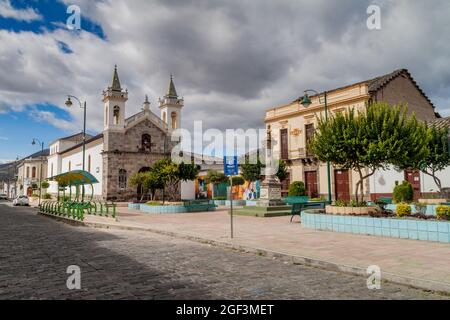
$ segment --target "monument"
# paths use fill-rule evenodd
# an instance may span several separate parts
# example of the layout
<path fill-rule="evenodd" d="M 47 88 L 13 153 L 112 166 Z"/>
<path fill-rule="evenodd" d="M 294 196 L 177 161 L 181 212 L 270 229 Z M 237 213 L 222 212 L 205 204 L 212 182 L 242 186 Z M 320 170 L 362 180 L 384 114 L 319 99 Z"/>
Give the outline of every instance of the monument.
<path fill-rule="evenodd" d="M 291 206 L 286 204 L 282 201 L 281 190 L 281 184 L 275 174 L 278 167 L 278 158 L 273 156 L 271 137 L 270 132 L 268 132 L 267 136 L 265 152 L 265 170 L 264 174 L 265 178 L 261 184 L 260 191 L 260 197 L 253 206 L 247 205 L 240 210 L 236 210 L 236 214 L 243 215 L 247 215 L 263 217 L 268 217 L 288 215 L 291 214 Z"/>

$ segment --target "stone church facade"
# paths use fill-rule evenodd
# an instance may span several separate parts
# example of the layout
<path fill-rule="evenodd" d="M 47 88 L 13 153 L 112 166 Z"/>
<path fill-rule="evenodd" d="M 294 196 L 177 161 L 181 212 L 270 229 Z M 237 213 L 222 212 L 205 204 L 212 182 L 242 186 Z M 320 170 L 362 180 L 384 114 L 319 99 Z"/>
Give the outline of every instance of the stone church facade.
<path fill-rule="evenodd" d="M 103 93 L 104 123 L 103 131 L 95 137 L 86 137 L 86 163 L 85 170 L 90 172 L 99 180 L 99 184 L 94 185 L 94 196 L 105 200 L 126 201 L 139 198 L 138 188 L 129 184 L 129 178 L 133 173 L 147 171 L 154 163 L 169 154 L 177 142 L 171 142 L 171 132 L 175 129 L 180 127 L 181 119 L 181 113 L 184 103 L 183 99 L 178 97 L 172 77 L 170 79 L 168 92 L 159 102 L 160 116 L 157 115 L 150 110 L 150 104 L 146 96 L 140 112 L 125 119 L 126 103 L 129 92 L 121 87 L 117 69 L 115 68 L 110 86 Z M 81 170 L 80 164 L 82 160 L 82 143 L 72 137 L 60 138 L 50 144 L 50 154 L 48 164 L 49 176 L 55 175 L 73 170 Z M 57 192 L 56 185 L 52 185 L 50 190 L 53 194 Z M 86 190 L 86 194 L 90 194 L 91 190 Z"/>

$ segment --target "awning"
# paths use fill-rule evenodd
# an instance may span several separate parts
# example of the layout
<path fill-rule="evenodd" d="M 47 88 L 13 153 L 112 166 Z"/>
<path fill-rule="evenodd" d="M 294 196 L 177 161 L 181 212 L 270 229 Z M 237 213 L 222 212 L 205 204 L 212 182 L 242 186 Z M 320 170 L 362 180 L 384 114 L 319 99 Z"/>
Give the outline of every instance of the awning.
<path fill-rule="evenodd" d="M 86 171 L 80 170 L 75 170 L 68 172 L 64 173 L 50 177 L 48 180 L 58 182 L 59 185 L 74 186 L 88 184 L 94 184 L 99 182 L 92 174 Z"/>

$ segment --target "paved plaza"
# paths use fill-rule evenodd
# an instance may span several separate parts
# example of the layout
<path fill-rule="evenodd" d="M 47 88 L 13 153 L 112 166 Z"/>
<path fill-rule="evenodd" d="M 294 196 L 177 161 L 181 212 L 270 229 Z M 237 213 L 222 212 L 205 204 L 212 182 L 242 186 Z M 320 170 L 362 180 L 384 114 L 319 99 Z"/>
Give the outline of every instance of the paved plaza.
<path fill-rule="evenodd" d="M 37 214 L 34 208 L 15 208 L 0 203 L 0 214 L 2 221 L 0 228 L 0 299 L 222 299 L 413 299 L 449 299 L 447 297 L 400 285 L 383 282 L 381 290 L 368 290 L 364 277 L 287 263 L 280 260 L 228 250 L 199 243 L 144 231 L 98 229 L 69 225 Z M 78 265 L 81 269 L 81 290 L 69 290 L 66 286 L 67 277 L 66 270 L 69 265 Z M 238 228 L 237 235 L 243 231 Z"/>

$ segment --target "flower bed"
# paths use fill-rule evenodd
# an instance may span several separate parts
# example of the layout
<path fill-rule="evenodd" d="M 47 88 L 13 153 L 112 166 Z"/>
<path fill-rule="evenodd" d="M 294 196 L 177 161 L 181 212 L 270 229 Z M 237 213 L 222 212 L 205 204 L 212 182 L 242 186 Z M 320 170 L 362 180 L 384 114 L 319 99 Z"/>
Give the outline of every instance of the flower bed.
<path fill-rule="evenodd" d="M 383 236 L 389 237 L 429 241 L 436 241 L 446 243 L 450 243 L 450 221 L 423 220 L 408 218 L 378 218 L 357 216 L 339 215 L 321 214 L 316 210 L 304 210 L 301 215 L 302 226 L 307 228 L 330 231 L 369 235 Z"/>

